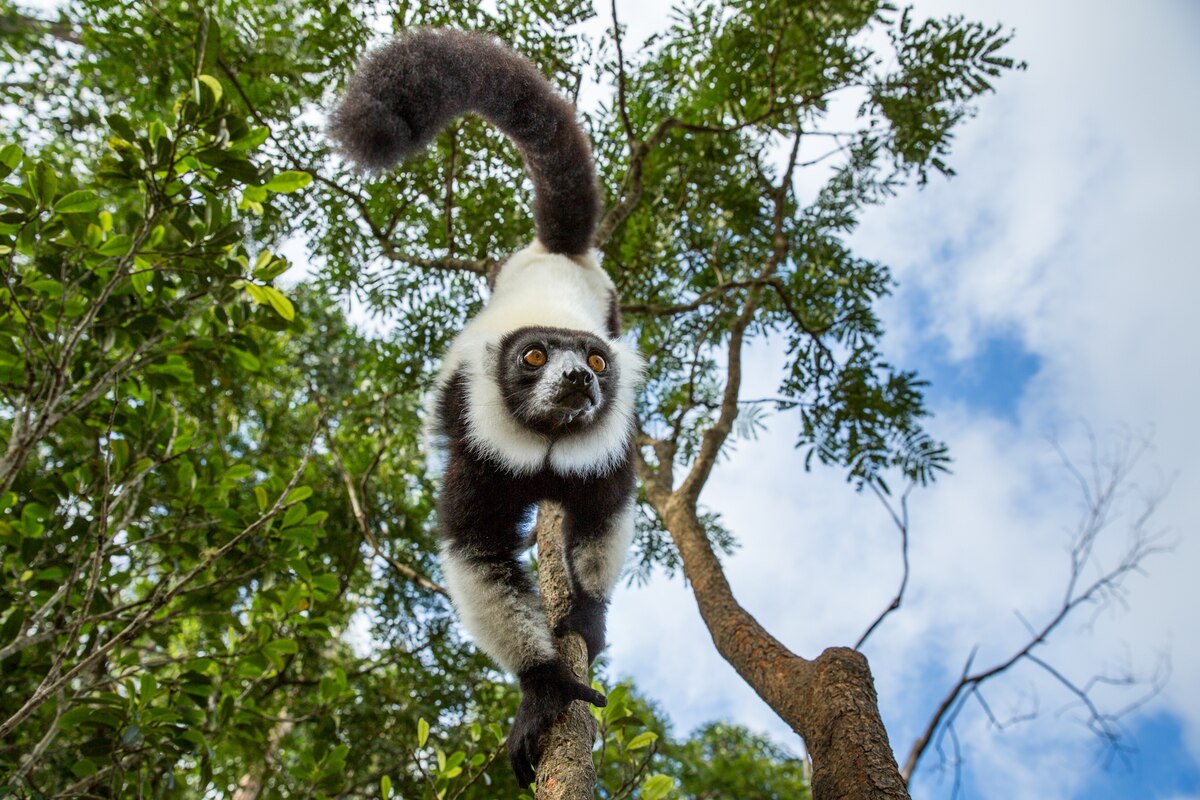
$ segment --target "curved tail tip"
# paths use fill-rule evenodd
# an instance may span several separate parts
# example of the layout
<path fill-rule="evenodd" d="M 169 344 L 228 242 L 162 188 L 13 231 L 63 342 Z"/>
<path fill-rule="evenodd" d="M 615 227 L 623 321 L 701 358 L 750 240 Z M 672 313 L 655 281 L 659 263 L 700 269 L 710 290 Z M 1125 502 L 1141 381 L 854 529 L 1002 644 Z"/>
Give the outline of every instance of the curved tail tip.
<path fill-rule="evenodd" d="M 419 146 L 408 123 L 384 102 L 365 91 L 352 89 L 345 97 L 330 119 L 328 134 L 348 157 L 363 169 L 377 171 L 393 167 Z"/>

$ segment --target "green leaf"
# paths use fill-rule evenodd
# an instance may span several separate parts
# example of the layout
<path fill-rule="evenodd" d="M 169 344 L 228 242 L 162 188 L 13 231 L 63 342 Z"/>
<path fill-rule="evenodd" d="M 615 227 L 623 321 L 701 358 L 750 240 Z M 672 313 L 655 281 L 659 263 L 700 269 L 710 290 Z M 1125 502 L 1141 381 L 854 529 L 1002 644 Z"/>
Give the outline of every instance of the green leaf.
<path fill-rule="evenodd" d="M 668 795 L 675 787 L 674 779 L 669 776 L 662 774 L 657 774 L 649 777 L 642 785 L 641 790 L 641 796 L 642 800 L 660 800 Z"/>
<path fill-rule="evenodd" d="M 282 318 L 290 322 L 294 319 L 295 315 L 294 307 L 290 300 L 275 288 L 270 286 L 264 286 L 262 289 L 269 303 Z"/>
<path fill-rule="evenodd" d="M 285 504 L 290 504 L 299 502 L 305 500 L 313 494 L 313 489 L 308 486 L 299 486 L 290 491 L 285 500 Z"/>
<path fill-rule="evenodd" d="M 258 147 L 269 138 L 271 134 L 270 129 L 264 126 L 254 128 L 244 136 L 231 142 L 228 149 L 239 151 L 247 151 L 252 150 Z M 265 189 L 264 194 L 258 201 L 265 198 Z"/>
<path fill-rule="evenodd" d="M 267 199 L 268 193 L 265 188 L 253 186 L 245 186 L 242 191 L 243 199 L 248 202 L 261 203 Z"/>
<path fill-rule="evenodd" d="M 118 114 L 111 114 L 106 117 L 107 124 L 118 136 L 127 141 L 134 141 L 137 137 L 136 133 L 128 120 Z"/>
<path fill-rule="evenodd" d="M 650 731 L 645 731 L 631 739 L 625 749 L 631 751 L 647 747 L 658 739 L 657 733 Z"/>
<path fill-rule="evenodd" d="M 124 745 L 131 748 L 139 747 L 145 741 L 140 726 L 136 725 L 130 725 L 122 734 L 121 740 Z"/>
<path fill-rule="evenodd" d="M 138 293 L 143 295 L 147 294 L 154 277 L 154 271 L 147 269 L 143 269 L 130 273 L 130 279 L 135 289 Z"/>
<path fill-rule="evenodd" d="M 158 693 L 158 685 L 153 673 L 146 672 L 140 677 L 139 686 L 139 698 L 145 703 L 152 699 Z"/>
<path fill-rule="evenodd" d="M 126 255 L 130 250 L 132 246 L 132 239 L 129 235 L 123 234 L 119 234 L 109 238 L 98 248 L 98 252 L 102 255 L 110 257 L 117 257 Z"/>
<path fill-rule="evenodd" d="M 0 179 L 7 177 L 10 174 L 19 166 L 24 157 L 24 155 L 20 147 L 15 144 L 10 143 L 0 148 Z"/>
<path fill-rule="evenodd" d="M 384 775 L 381 779 L 380 788 L 381 800 L 390 800 L 392 793 L 392 782 L 389 776 Z"/>
<path fill-rule="evenodd" d="M 307 516 L 307 510 L 302 502 L 288 509 L 281 523 L 281 528 L 288 528 L 298 524 Z"/>
<path fill-rule="evenodd" d="M 241 287 L 259 304 L 265 304 L 268 302 L 266 293 L 264 292 L 262 287 L 252 283 L 247 282 Z"/>
<path fill-rule="evenodd" d="M 57 174 L 51 166 L 43 161 L 38 161 L 29 179 L 31 191 L 41 207 L 49 207 L 57 190 L 58 180 Z"/>
<path fill-rule="evenodd" d="M 285 663 L 285 656 L 294 654 L 298 652 L 298 646 L 296 642 L 290 639 L 281 639 L 265 643 L 262 648 L 263 653 L 276 669 L 282 669 Z"/>
<path fill-rule="evenodd" d="M 222 478 L 223 481 L 236 482 L 246 479 L 254 474 L 254 468 L 247 464 L 235 464 L 226 470 Z"/>
<path fill-rule="evenodd" d="M 253 354 L 243 350 L 231 346 L 227 348 L 231 352 L 241 368 L 251 372 L 259 372 L 261 369 L 261 360 Z"/>
<path fill-rule="evenodd" d="M 428 723 L 424 718 L 420 718 L 418 722 L 418 736 L 417 734 L 418 747 L 424 747 L 428 739 L 430 728 Z"/>
<path fill-rule="evenodd" d="M 53 298 L 57 298 L 62 296 L 63 287 L 60 282 L 52 279 L 40 279 L 32 282 L 30 286 L 35 292 Z"/>
<path fill-rule="evenodd" d="M 212 93 L 215 102 L 219 102 L 223 94 L 223 90 L 220 81 L 211 75 L 203 74 L 196 77 L 198 81 L 206 86 Z M 210 29 L 210 36 L 212 32 Z"/>
<path fill-rule="evenodd" d="M 336 576 L 329 574 L 315 575 L 311 580 L 311 584 L 316 591 L 324 595 L 331 595 L 337 592 L 338 588 L 338 581 Z"/>
<path fill-rule="evenodd" d="M 69 193 L 60 198 L 55 204 L 53 210 L 57 213 L 62 214 L 85 213 L 95 211 L 99 206 L 100 201 L 98 196 L 90 190 L 78 190 Z"/>
<path fill-rule="evenodd" d="M 309 173 L 298 171 L 287 171 L 278 173 L 262 187 L 271 192 L 278 193 L 291 193 L 307 186 L 311 183 L 312 177 Z"/>

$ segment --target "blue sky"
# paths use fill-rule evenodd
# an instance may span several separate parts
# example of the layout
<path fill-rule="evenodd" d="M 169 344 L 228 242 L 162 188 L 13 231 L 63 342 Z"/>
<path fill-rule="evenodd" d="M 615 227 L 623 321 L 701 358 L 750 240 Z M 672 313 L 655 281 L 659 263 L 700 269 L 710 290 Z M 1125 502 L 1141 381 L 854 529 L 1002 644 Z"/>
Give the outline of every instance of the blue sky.
<path fill-rule="evenodd" d="M 1044 621 L 1057 608 L 1067 573 L 1065 550 L 1081 507 L 1051 442 L 1086 462 L 1089 430 L 1106 447 L 1128 432 L 1154 438 L 1096 558 L 1110 565 L 1126 541 L 1126 524 L 1146 494 L 1170 486 L 1153 519 L 1176 545 L 1128 581 L 1124 601 L 1064 626 L 1042 654 L 1079 684 L 1099 674 L 1169 675 L 1160 694 L 1124 718 L 1132 763 L 1104 769 L 1103 754 L 1061 686 L 1036 667 L 1021 668 L 987 690 L 987 702 L 1002 721 L 1037 709 L 1038 719 L 996 730 L 976 703 L 961 716 L 964 796 L 975 798 L 1200 798 L 1200 638 L 1195 634 L 1200 566 L 1200 428 L 1193 419 L 1200 392 L 1200 337 L 1195 334 L 1200 272 L 1193 231 L 1200 216 L 1200 107 L 1200 5 L 1182 0 L 1135 5 L 1023 0 L 921 0 L 918 14 L 958 13 L 1015 27 L 1014 54 L 1030 63 L 1025 73 L 1006 76 L 959 135 L 952 160 L 958 177 L 908 191 L 868 215 L 852 243 L 860 255 L 889 264 L 901 285 L 884 306 L 889 359 L 930 379 L 931 430 L 951 445 L 955 473 L 911 498 L 913 575 L 905 605 L 866 646 L 893 746 L 902 757 L 972 648 L 979 645 L 978 664 L 993 663 L 1024 640 L 1021 618 Z M 719 467 L 704 497 L 742 541 L 726 568 L 738 599 L 793 651 L 810 657 L 830 645 L 851 643 L 891 596 L 899 577 L 898 536 L 882 507 L 831 471 L 804 473 L 794 443 L 794 420 L 778 415 L 766 437 L 744 443 Z M 798 740 L 717 656 L 683 581 L 659 579 L 616 596 L 610 633 L 612 672 L 631 675 L 686 730 L 714 716 L 736 719 L 799 751 Z M 618 1 L 633 42 L 664 23 L 667 3 Z M 747 393 L 773 390 L 782 356 L 767 346 L 754 349 L 747 361 Z M 914 798 L 950 798 L 953 781 L 931 752 L 913 783 Z M 1097 699 L 1114 711 L 1141 696 L 1124 688 L 1100 686 Z M 801 176 L 803 192 L 820 183 L 820 174 Z"/>

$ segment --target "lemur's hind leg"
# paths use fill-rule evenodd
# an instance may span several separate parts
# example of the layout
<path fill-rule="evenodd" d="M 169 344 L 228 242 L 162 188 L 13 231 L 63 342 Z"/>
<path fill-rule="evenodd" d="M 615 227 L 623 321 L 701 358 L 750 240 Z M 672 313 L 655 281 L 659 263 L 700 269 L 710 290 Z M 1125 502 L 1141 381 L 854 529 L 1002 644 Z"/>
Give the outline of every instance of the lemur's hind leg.
<path fill-rule="evenodd" d="M 451 461 L 444 476 L 438 512 L 442 536 L 442 566 L 448 591 L 463 623 L 476 640 L 477 645 L 505 669 L 518 675 L 524 670 L 556 658 L 542 603 L 524 566 L 517 560 L 524 543 L 519 528 L 529 511 L 530 503 L 476 459 L 462 458 Z"/>
<path fill-rule="evenodd" d="M 602 480 L 584 482 L 565 502 L 564 555 L 571 592 L 571 604 L 567 613 L 554 629 L 557 636 L 571 630 L 579 633 L 587 645 L 589 662 L 593 662 L 605 645 L 606 612 L 612 588 L 619 576 L 634 532 L 634 500 L 628 487 L 634 480 L 630 469 L 627 475 L 622 472 Z"/>
<path fill-rule="evenodd" d="M 519 529 L 530 505 L 513 479 L 476 467 L 469 459 L 461 459 L 447 466 L 439 512 L 443 534 L 442 565 L 448 591 L 461 618 L 481 649 L 518 678 L 523 694 L 507 744 L 510 761 L 522 788 L 532 783 L 542 752 L 541 739 L 557 717 L 573 700 L 583 700 L 603 707 L 606 702 L 604 695 L 581 683 L 558 660 L 541 600 L 526 569 L 517 558 L 524 545 Z"/>

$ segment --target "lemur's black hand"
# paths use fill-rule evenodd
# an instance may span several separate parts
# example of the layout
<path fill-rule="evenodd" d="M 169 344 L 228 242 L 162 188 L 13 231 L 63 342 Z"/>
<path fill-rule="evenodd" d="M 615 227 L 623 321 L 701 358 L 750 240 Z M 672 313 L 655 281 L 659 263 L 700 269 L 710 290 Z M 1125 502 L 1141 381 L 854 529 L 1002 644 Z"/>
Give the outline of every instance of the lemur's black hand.
<path fill-rule="evenodd" d="M 519 675 L 522 692 L 522 698 L 506 743 L 509 759 L 520 786 L 525 789 L 535 780 L 535 771 L 543 753 L 542 739 L 559 714 L 574 700 L 582 700 L 603 708 L 608 702 L 603 694 L 578 681 L 566 667 L 557 662 L 550 662 L 526 670 Z"/>
<path fill-rule="evenodd" d="M 566 615 L 559 621 L 554 630 L 554 635 L 559 638 L 569 631 L 577 632 L 584 640 L 587 645 L 589 665 L 593 662 L 605 645 L 606 605 L 603 601 L 597 601 L 585 596 L 575 596 Z"/>

